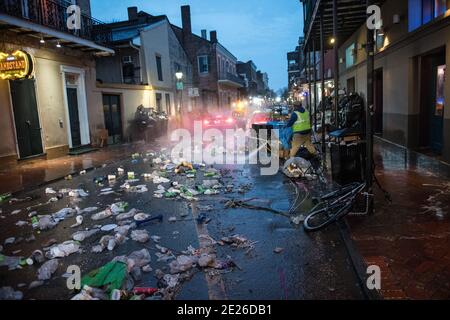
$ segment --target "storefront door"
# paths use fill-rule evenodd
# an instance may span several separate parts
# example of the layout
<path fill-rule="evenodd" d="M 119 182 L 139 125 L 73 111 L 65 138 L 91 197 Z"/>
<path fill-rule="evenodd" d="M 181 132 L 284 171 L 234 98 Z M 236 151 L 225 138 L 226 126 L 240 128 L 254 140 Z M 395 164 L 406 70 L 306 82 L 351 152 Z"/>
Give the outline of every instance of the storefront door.
<path fill-rule="evenodd" d="M 445 50 L 439 50 L 441 51 L 422 57 L 421 69 L 422 73 L 421 80 L 421 117 L 422 121 L 421 134 L 421 146 L 431 151 L 435 154 L 441 154 L 443 146 L 443 131 L 444 105 L 443 96 L 445 76 Z"/>
<path fill-rule="evenodd" d="M 120 102 L 120 95 L 114 95 L 104 94 L 103 97 L 103 108 L 104 112 L 105 126 L 108 131 L 109 135 L 109 139 L 108 143 L 113 144 L 118 143 L 122 141 L 122 124 Z"/>
<path fill-rule="evenodd" d="M 43 149 L 40 123 L 38 114 L 34 80 L 27 79 L 23 80 L 10 81 L 10 86 L 16 132 L 19 157 L 22 159 L 43 154 Z"/>
<path fill-rule="evenodd" d="M 82 146 L 81 139 L 80 124 L 78 104 L 78 93 L 76 88 L 67 88 L 67 99 L 69 112 L 70 124 L 72 143 L 72 148 L 76 148 Z"/>

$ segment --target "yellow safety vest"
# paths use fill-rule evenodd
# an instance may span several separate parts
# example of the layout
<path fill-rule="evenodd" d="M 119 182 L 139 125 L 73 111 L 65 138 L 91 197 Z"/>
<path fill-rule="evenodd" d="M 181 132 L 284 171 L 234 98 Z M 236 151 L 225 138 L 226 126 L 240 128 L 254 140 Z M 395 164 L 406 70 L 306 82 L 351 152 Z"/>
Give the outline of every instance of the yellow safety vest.
<path fill-rule="evenodd" d="M 297 120 L 294 124 L 293 127 L 293 131 L 294 133 L 307 131 L 312 129 L 311 128 L 310 114 L 306 109 L 304 113 L 299 112 L 295 112 L 297 116 Z"/>

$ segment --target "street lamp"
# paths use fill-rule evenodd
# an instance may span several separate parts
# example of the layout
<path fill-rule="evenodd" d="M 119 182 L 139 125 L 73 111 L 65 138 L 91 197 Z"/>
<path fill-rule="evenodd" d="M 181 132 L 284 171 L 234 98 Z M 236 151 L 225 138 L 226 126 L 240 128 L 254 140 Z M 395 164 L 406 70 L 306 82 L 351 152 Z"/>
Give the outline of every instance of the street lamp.
<path fill-rule="evenodd" d="M 184 87 L 183 80 L 182 82 L 183 77 L 183 73 L 180 71 L 179 71 L 175 73 L 176 80 L 177 78 L 176 88 L 179 93 L 179 97 L 178 112 L 177 117 L 180 117 L 180 115 L 182 107 L 182 95 Z"/>

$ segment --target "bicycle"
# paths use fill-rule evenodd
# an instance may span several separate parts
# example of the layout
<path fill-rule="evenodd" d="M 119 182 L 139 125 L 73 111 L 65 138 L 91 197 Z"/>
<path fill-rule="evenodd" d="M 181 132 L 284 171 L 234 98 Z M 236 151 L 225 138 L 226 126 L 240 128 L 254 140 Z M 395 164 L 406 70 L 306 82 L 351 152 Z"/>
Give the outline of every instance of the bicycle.
<path fill-rule="evenodd" d="M 317 204 L 308 214 L 304 222 L 304 227 L 306 231 L 310 232 L 322 229 L 346 216 L 354 208 L 357 198 L 361 195 L 365 197 L 366 201 L 366 211 L 364 212 L 355 213 L 355 214 L 362 215 L 367 214 L 369 203 L 369 198 L 372 196 L 364 192 L 366 185 L 365 183 L 354 183 L 324 195 L 319 198 Z"/>

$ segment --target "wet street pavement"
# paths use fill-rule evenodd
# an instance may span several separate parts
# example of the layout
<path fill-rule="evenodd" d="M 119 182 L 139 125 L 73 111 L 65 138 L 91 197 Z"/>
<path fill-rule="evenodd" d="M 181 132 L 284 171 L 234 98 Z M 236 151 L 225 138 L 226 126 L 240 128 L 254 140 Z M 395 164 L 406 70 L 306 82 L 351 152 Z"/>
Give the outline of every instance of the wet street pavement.
<path fill-rule="evenodd" d="M 73 233 L 111 224 L 130 225 L 134 216 L 119 222 L 117 215 L 94 221 L 91 216 L 120 201 L 128 203 L 125 213 L 133 209 L 155 217 L 162 214 L 163 221 L 152 221 L 126 232 L 127 240 L 119 244 L 110 252 L 106 247 L 102 253 L 90 252 L 104 236 L 114 235 L 114 231 L 101 231 L 79 243 L 80 250 L 66 257 L 58 258 L 58 266 L 53 275 L 40 286 L 29 290 L 30 283 L 37 280 L 37 273 L 42 264 L 24 265 L 11 271 L 5 266 L 0 267 L 0 287 L 9 286 L 24 293 L 23 299 L 71 299 L 76 293 L 66 287 L 66 269 L 72 265 L 79 266 L 83 275 L 106 264 L 118 256 L 126 256 L 138 250 L 147 249 L 152 259 L 146 268 L 134 274 L 134 287 L 159 287 L 165 299 L 328 299 L 360 299 L 364 297 L 337 227 L 333 226 L 322 232 L 307 235 L 302 228 L 292 223 L 289 216 L 272 212 L 288 212 L 294 202 L 300 205 L 294 215 L 305 211 L 311 207 L 310 193 L 321 192 L 314 182 L 299 183 L 297 196 L 296 187 L 281 173 L 275 176 L 261 176 L 259 166 L 215 166 L 217 173 L 209 168 L 199 168 L 193 179 L 166 169 L 166 178 L 192 189 L 208 180 L 217 179 L 222 186 L 217 195 L 197 195 L 199 200 L 156 198 L 153 193 L 164 186 L 168 192 L 171 183 L 153 183 L 154 176 L 145 178 L 140 175 L 154 173 L 162 164 L 152 164 L 152 156 L 145 152 L 133 160 L 130 152 L 123 160 L 75 177 L 71 180 L 61 180 L 32 191 L 15 194 L 14 198 L 25 201 L 10 204 L 6 202 L 1 205 L 0 242 L 3 247 L 0 265 L 5 264 L 5 257 L 30 257 L 34 250 L 43 250 L 52 243 L 58 244 L 72 239 Z M 66 207 L 90 208 L 97 207 L 95 211 L 83 213 L 83 222 L 80 226 L 72 228 L 76 221 L 76 214 L 68 216 L 51 230 L 39 231 L 31 226 L 29 214 L 35 211 L 41 216 L 53 214 Z M 214 260 L 205 267 L 195 266 L 184 272 L 171 272 L 170 263 L 181 256 L 197 256 L 201 254 L 214 256 Z M 66 195 L 60 200 L 39 206 L 56 195 L 46 193 L 46 187 L 58 191 L 62 189 L 81 189 L 90 194 L 84 198 Z M 118 167 L 124 168 L 124 174 L 111 183 L 105 182 L 100 186 L 94 179 L 117 173 Z M 227 207 L 229 200 L 248 200 L 260 209 Z M 131 238 L 133 230 L 146 230 L 152 238 L 143 244 Z M 137 181 L 132 181 L 129 188 L 123 187 L 129 171 L 134 171 Z M 13 244 L 5 244 L 5 240 L 12 237 Z M 148 190 L 132 187 L 145 185 Z"/>

